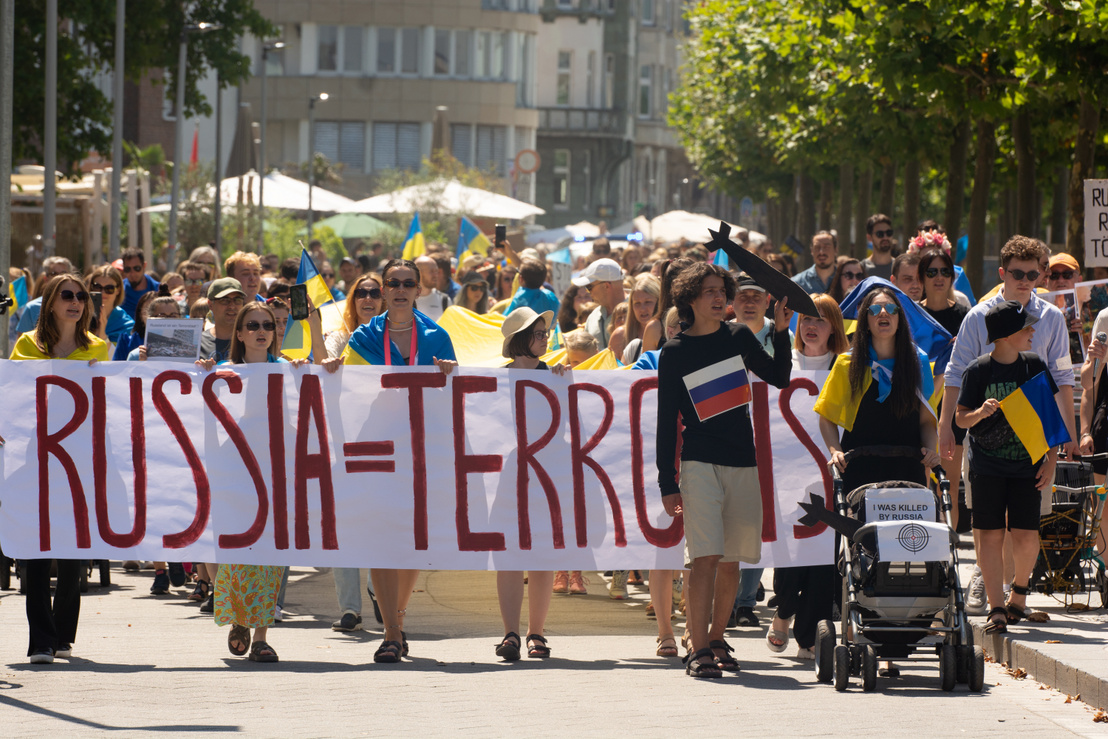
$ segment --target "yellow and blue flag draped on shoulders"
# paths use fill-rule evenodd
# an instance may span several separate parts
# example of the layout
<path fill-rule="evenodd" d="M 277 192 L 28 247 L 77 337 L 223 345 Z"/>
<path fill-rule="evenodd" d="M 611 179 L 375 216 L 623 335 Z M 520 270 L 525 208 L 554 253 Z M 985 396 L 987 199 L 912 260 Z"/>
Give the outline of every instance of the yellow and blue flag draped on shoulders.
<path fill-rule="evenodd" d="M 9 283 L 9 296 L 13 303 L 11 307 L 13 313 L 29 302 L 29 297 L 26 282 L 26 276 L 24 275 Z"/>
<path fill-rule="evenodd" d="M 879 383 L 879 401 L 884 401 L 891 390 L 893 369 L 890 364 L 892 360 L 871 361 L 871 371 L 864 375 L 861 392 L 856 395 L 852 392 L 849 377 L 851 354 L 845 353 L 838 356 L 815 404 L 814 409 L 817 414 L 848 431 L 852 431 L 861 400 L 875 380 Z M 934 391 L 934 383 L 927 355 L 917 347 L 916 352 L 920 367 L 921 387 L 917 388 L 917 396 L 934 415 L 934 407 L 931 402 Z"/>
<path fill-rule="evenodd" d="M 422 232 L 418 212 L 415 212 L 413 216 L 405 241 L 402 254 L 402 258 L 408 260 L 413 260 L 425 253 L 425 243 L 424 236 Z"/>
<path fill-rule="evenodd" d="M 1041 372 L 1000 401 L 1000 407 L 1007 421 L 1029 454 L 1033 463 L 1037 462 L 1053 447 L 1069 442 L 1071 438 L 1058 407 L 1048 374 Z"/>
<path fill-rule="evenodd" d="M 306 250 L 302 250 L 297 280 L 297 284 L 307 285 L 307 293 L 315 309 L 333 303 L 334 299 L 323 278 L 319 273 Z M 291 359 L 304 359 L 309 357 L 312 349 L 310 328 L 307 321 L 294 321 L 290 319 L 287 324 L 281 347 L 281 353 Z"/>
<path fill-rule="evenodd" d="M 458 246 L 457 244 L 456 256 L 460 265 L 463 260 L 470 255 L 487 256 L 491 243 L 485 234 L 467 217 L 462 216 L 460 220 Z"/>

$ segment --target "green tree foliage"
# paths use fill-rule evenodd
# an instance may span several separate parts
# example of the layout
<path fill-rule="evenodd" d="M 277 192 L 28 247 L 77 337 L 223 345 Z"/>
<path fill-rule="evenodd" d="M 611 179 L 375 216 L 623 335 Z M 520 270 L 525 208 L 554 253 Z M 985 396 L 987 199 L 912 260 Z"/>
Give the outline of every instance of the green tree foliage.
<path fill-rule="evenodd" d="M 203 21 L 221 24 L 222 29 L 189 36 L 185 106 L 187 115 L 209 115 L 212 109 L 196 85 L 209 68 L 217 71 L 224 87 L 237 85 L 250 76 L 250 58 L 239 52 L 239 38 L 247 32 L 259 37 L 271 34 L 276 30 L 253 6 L 253 0 L 128 0 L 126 10 L 125 75 L 135 83 L 151 70 L 169 69 L 166 94 L 173 98 L 180 37 L 185 24 Z M 58 15 L 64 22 L 58 40 L 58 162 L 70 170 L 93 149 L 105 154 L 110 151 L 112 116 L 111 103 L 95 83 L 95 74 L 113 69 L 116 0 L 58 0 Z M 15 13 L 14 124 L 14 159 L 40 159 L 44 120 L 45 18 L 46 0 L 18 0 Z"/>

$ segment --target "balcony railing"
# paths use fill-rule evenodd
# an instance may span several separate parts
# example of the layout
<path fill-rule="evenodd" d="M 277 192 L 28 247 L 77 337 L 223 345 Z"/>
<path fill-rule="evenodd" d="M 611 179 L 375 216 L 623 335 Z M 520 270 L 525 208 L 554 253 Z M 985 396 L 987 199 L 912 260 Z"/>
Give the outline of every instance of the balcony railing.
<path fill-rule="evenodd" d="M 570 108 L 555 107 L 553 108 L 539 108 L 539 131 L 546 133 L 586 134 L 594 135 L 623 136 L 626 128 L 626 116 L 622 110 L 610 109 Z"/>

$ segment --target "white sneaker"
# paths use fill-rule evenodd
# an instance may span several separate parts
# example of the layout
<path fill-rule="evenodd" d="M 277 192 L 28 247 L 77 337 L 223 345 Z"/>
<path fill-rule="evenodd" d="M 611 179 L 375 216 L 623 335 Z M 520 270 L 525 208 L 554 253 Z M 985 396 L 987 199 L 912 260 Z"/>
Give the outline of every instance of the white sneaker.
<path fill-rule="evenodd" d="M 629 575 L 629 571 L 621 571 L 617 570 L 613 571 L 612 578 L 609 588 L 609 598 L 615 600 L 623 600 L 628 598 L 627 582 Z"/>
<path fill-rule="evenodd" d="M 980 569 L 975 567 L 974 571 L 966 590 L 966 610 L 967 614 L 976 616 L 985 615 L 987 611 L 987 605 L 984 581 Z"/>
<path fill-rule="evenodd" d="M 282 609 L 280 606 L 276 606 L 275 610 L 274 619 L 275 622 L 282 622 L 284 617 Z"/>
<path fill-rule="evenodd" d="M 815 660 L 815 655 L 813 649 L 807 648 L 798 648 L 797 659 L 808 660 Z"/>

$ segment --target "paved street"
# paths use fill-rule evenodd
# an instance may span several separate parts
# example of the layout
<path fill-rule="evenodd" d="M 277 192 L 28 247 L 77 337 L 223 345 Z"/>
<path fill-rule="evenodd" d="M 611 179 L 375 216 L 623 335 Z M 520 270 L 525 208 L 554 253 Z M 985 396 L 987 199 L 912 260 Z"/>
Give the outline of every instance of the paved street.
<path fill-rule="evenodd" d="M 493 573 L 430 572 L 423 575 L 407 617 L 412 659 L 401 665 L 373 665 L 372 654 L 381 639 L 366 598 L 370 632 L 334 633 L 328 626 L 337 615 L 330 571 L 294 567 L 286 607 L 291 616 L 271 630 L 269 640 L 282 659 L 272 666 L 232 657 L 226 649 L 227 629 L 216 628 L 179 589 L 162 598 L 148 595 L 152 572 L 126 573 L 115 567 L 111 588 L 92 587 L 82 602 L 81 624 L 73 658 L 42 667 L 27 664 L 23 599 L 13 590 L 0 594 L 0 628 L 5 635 L 0 651 L 0 727 L 5 736 L 133 735 L 192 733 L 262 736 L 423 736 L 448 733 L 482 736 L 671 736 L 888 735 L 906 732 L 931 736 L 1108 736 L 1108 724 L 1093 723 L 1093 710 L 1029 679 L 1015 680 L 994 664 L 988 663 L 984 694 L 972 695 L 961 685 L 951 695 L 939 691 L 937 662 L 907 664 L 900 679 L 879 679 L 878 693 L 864 695 L 856 682 L 845 695 L 815 681 L 811 662 L 794 660 L 795 646 L 779 657 L 766 649 L 764 629 L 735 630 L 730 638 L 744 671 L 716 682 L 688 679 L 678 661 L 654 657 L 655 623 L 644 616 L 646 588 L 632 588 L 632 601 L 609 601 L 601 574 L 591 573 L 590 596 L 555 596 L 548 624 L 553 659 L 500 663 L 492 651 L 501 634 Z M 770 612 L 758 607 L 764 623 Z"/>

